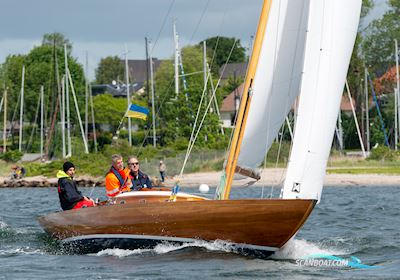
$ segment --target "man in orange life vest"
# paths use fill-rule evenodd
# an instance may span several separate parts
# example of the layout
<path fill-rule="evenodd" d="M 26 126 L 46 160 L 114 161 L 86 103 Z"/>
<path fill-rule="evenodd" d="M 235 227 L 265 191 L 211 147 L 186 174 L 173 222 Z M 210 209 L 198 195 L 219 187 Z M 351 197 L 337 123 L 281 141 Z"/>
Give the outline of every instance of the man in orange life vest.
<path fill-rule="evenodd" d="M 106 193 L 108 197 L 113 197 L 117 195 L 122 192 L 130 191 L 130 187 L 131 183 L 128 176 L 129 172 L 129 169 L 124 169 L 122 156 L 117 154 L 113 154 L 112 157 L 112 165 L 107 175 L 105 180 L 106 188 Z"/>
<path fill-rule="evenodd" d="M 77 188 L 75 181 L 73 179 L 75 172 L 75 167 L 72 163 L 67 161 L 63 165 L 63 171 L 59 170 L 57 174 L 58 182 L 58 190 L 60 202 L 62 209 L 65 210 L 77 209 L 82 208 L 96 206 L 93 200 L 87 197 L 83 196 Z"/>

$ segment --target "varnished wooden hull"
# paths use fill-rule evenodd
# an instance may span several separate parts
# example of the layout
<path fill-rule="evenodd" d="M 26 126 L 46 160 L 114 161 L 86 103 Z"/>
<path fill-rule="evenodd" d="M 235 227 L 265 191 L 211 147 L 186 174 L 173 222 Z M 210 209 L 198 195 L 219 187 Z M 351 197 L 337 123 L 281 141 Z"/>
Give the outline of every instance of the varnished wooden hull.
<path fill-rule="evenodd" d="M 113 247 L 128 249 L 151 247 L 160 242 L 166 241 L 175 242 L 190 242 L 196 240 L 214 241 L 219 240 L 230 242 L 244 251 L 251 250 L 263 252 L 267 255 L 283 246 L 298 230 L 303 224 L 311 212 L 315 204 L 315 200 L 255 199 L 231 200 L 215 200 L 179 201 L 175 202 L 155 201 L 150 202 L 139 199 L 136 201 L 132 200 L 127 203 L 96 207 L 53 213 L 39 218 L 39 222 L 46 231 L 56 238 L 67 242 L 82 245 L 78 249 L 85 251 L 95 251 L 107 248 Z"/>

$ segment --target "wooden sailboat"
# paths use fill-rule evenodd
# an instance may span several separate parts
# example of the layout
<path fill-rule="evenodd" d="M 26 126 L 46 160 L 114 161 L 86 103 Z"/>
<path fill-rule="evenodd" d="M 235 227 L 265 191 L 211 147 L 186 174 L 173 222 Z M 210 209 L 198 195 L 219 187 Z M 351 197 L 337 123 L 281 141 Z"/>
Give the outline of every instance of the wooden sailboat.
<path fill-rule="evenodd" d="M 160 242 L 192 242 L 196 240 L 214 241 L 221 240 L 228 242 L 241 252 L 264 257 L 280 249 L 302 226 L 321 197 L 322 185 L 338 112 L 340 100 L 355 38 L 362 0 L 305 0 L 301 1 L 279 0 L 266 0 L 263 5 L 257 33 L 246 79 L 244 91 L 234 134 L 220 184 L 214 200 L 179 192 L 174 202 L 169 199 L 171 192 L 161 191 L 131 192 L 118 195 L 110 205 L 54 213 L 38 218 L 45 231 L 66 243 L 78 245 L 73 247 L 83 252 L 92 252 L 107 248 L 136 248 L 151 247 Z M 292 152 L 281 197 L 276 199 L 229 199 L 234 173 L 239 173 L 251 178 L 259 178 L 257 170 L 294 101 L 300 93 L 299 110 Z"/>

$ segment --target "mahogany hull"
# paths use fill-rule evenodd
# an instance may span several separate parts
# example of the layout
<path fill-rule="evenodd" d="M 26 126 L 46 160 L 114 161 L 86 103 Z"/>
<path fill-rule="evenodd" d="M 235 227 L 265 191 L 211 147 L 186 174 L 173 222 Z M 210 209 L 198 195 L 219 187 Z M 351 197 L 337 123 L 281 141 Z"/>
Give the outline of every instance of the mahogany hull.
<path fill-rule="evenodd" d="M 230 242 L 245 250 L 263 251 L 268 254 L 282 247 L 301 227 L 311 212 L 315 204 L 315 200 L 257 199 L 244 199 L 240 200 L 208 200 L 165 202 L 144 202 L 140 200 L 133 202 L 53 213 L 39 218 L 39 222 L 45 231 L 57 239 L 83 245 L 90 251 L 116 247 L 126 249 L 132 249 L 150 247 L 160 242 L 166 241 L 179 242 L 188 242 L 196 240 L 214 241 L 219 240 Z"/>

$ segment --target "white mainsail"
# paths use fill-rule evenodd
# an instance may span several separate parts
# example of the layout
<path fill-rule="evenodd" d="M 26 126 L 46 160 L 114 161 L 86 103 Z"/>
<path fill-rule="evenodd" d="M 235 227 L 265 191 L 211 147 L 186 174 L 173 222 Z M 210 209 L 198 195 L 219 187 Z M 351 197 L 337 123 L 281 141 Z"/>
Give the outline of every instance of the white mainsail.
<path fill-rule="evenodd" d="M 300 97 L 294 140 L 283 190 L 282 198 L 320 199 L 321 195 L 326 166 L 331 146 L 347 72 L 356 36 L 361 6 L 361 0 L 318 0 L 311 2 L 310 9 L 309 31 L 308 35 Z"/>
<path fill-rule="evenodd" d="M 253 170 L 259 166 L 277 134 L 299 91 L 303 65 L 309 8 L 309 0 L 277 0 L 272 2 L 271 9 L 255 77 L 252 86 L 252 98 L 246 127 L 237 165 L 241 168 Z"/>

